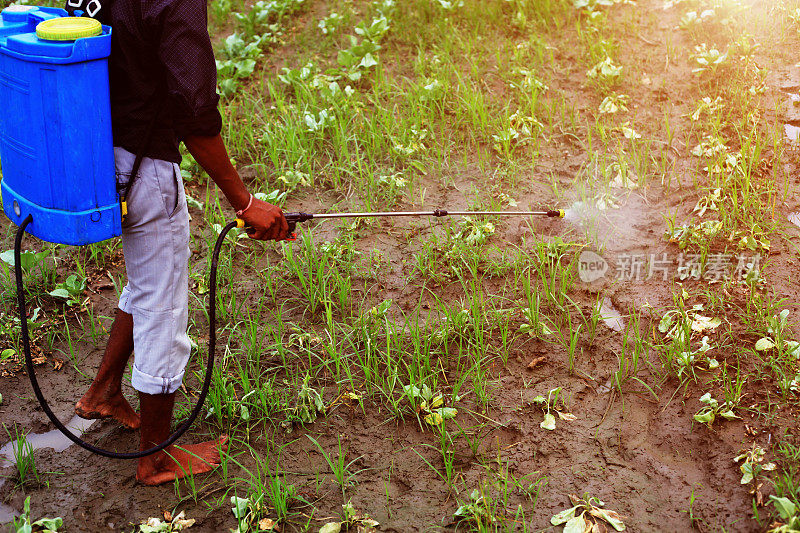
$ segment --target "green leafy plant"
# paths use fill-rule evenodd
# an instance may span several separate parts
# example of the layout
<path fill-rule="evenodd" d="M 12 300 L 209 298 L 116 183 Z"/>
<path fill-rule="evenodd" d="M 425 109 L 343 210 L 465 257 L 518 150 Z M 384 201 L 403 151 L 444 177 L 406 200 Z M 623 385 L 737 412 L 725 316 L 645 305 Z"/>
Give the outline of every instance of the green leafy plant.
<path fill-rule="evenodd" d="M 459 520 L 477 525 L 478 527 L 487 526 L 496 522 L 496 518 L 493 514 L 487 501 L 483 494 L 477 488 L 470 493 L 470 502 L 459 505 L 453 515 Z"/>
<path fill-rule="evenodd" d="M 456 9 L 464 6 L 464 0 L 433 0 L 443 9 L 448 11 L 452 11 Z"/>
<path fill-rule="evenodd" d="M 770 500 L 783 522 L 777 521 L 770 526 L 768 533 L 796 533 L 800 532 L 800 514 L 795 503 L 785 497 L 778 497 L 770 494 Z"/>
<path fill-rule="evenodd" d="M 246 79 L 252 74 L 257 64 L 257 60 L 262 54 L 262 43 L 261 38 L 254 38 L 248 42 L 240 33 L 233 33 L 225 39 L 218 55 L 224 59 L 216 59 L 216 64 L 219 81 L 220 96 L 229 97 L 238 89 L 240 79 Z"/>
<path fill-rule="evenodd" d="M 706 393 L 698 400 L 705 405 L 692 417 L 698 422 L 707 424 L 709 429 L 718 416 L 729 420 L 733 420 L 739 418 L 732 410 L 736 407 L 732 402 L 728 401 L 721 403 L 717 400 L 711 397 L 711 393 Z"/>
<path fill-rule="evenodd" d="M 405 394 L 408 399 L 415 407 L 417 413 L 422 415 L 425 422 L 433 426 L 439 426 L 446 420 L 454 418 L 457 414 L 457 409 L 450 407 L 444 407 L 444 397 L 441 393 L 434 394 L 426 383 L 421 388 L 414 385 L 405 385 L 403 388 Z"/>
<path fill-rule="evenodd" d="M 322 19 L 318 22 L 318 27 L 324 35 L 334 34 L 343 20 L 343 16 L 335 12 L 332 12 L 326 17 Z"/>
<path fill-rule="evenodd" d="M 364 21 L 360 22 L 354 29 L 354 32 L 358 35 L 369 41 L 376 43 L 380 41 L 388 31 L 390 26 L 389 21 L 385 16 L 382 15 L 373 19 L 369 25 Z"/>
<path fill-rule="evenodd" d="M 52 254 L 50 250 L 43 250 L 38 252 L 22 250 L 20 254 L 20 258 L 21 268 L 24 276 L 32 276 L 35 272 L 38 276 L 38 282 L 43 284 L 54 275 L 54 270 L 50 261 L 48 261 Z M 14 250 L 8 250 L 0 253 L 0 264 L 3 268 L 4 273 L 10 280 L 14 273 L 10 270 L 15 266 L 14 256 Z"/>
<path fill-rule="evenodd" d="M 559 398 L 563 388 L 559 387 L 550 390 L 547 397 L 540 395 L 533 398 L 532 402 L 540 407 L 544 414 L 544 418 L 540 425 L 543 429 L 553 431 L 556 427 L 556 420 L 551 411 L 555 411 L 560 419 L 567 421 L 572 421 L 576 419 L 575 415 L 567 411 L 563 401 Z"/>
<path fill-rule="evenodd" d="M 55 289 L 49 292 L 51 296 L 65 300 L 68 306 L 79 305 L 81 302 L 80 297 L 86 288 L 86 278 L 77 274 L 72 274 L 63 282 L 58 284 Z"/>
<path fill-rule="evenodd" d="M 359 81 L 367 71 L 377 65 L 378 61 L 375 55 L 381 47 L 376 43 L 366 39 L 360 41 L 356 36 L 349 36 L 350 40 L 350 47 L 339 51 L 337 59 L 338 63 L 345 69 L 345 74 L 351 81 Z"/>
<path fill-rule="evenodd" d="M 708 48 L 705 42 L 694 47 L 694 52 L 691 56 L 698 66 L 692 69 L 692 72 L 696 74 L 704 74 L 713 75 L 727 62 L 728 56 L 727 52 L 723 53 L 715 48 Z"/>
<path fill-rule="evenodd" d="M 764 461 L 765 450 L 754 443 L 750 449 L 733 458 L 735 463 L 741 462 L 740 469 L 743 475 L 740 484 L 747 484 L 753 482 L 762 471 L 772 471 L 776 469 L 776 464 L 771 462 L 764 464 L 760 464 Z"/>
<path fill-rule="evenodd" d="M 59 528 L 63 526 L 63 521 L 61 517 L 53 518 L 41 518 L 31 523 L 30 496 L 27 496 L 24 502 L 22 514 L 18 517 L 13 519 L 12 528 L 15 533 L 58 533 Z"/>
<path fill-rule="evenodd" d="M 230 500 L 233 507 L 231 509 L 233 514 L 237 521 L 237 529 L 230 529 L 231 533 L 249 533 L 255 531 L 275 531 L 278 525 L 275 521 L 261 516 L 266 510 L 259 497 L 255 502 L 249 499 L 232 496 Z"/>
<path fill-rule="evenodd" d="M 702 363 L 707 370 L 713 370 L 719 368 L 719 362 L 714 358 L 708 356 L 707 352 L 714 348 L 708 342 L 708 336 L 704 336 L 701 340 L 700 346 L 696 349 L 692 351 L 683 351 L 676 355 L 675 360 L 675 369 L 678 377 L 683 378 L 685 374 L 696 378 L 694 371 L 695 366 Z"/>
<path fill-rule="evenodd" d="M 626 527 L 621 516 L 613 510 L 604 509 L 604 502 L 595 497 L 589 497 L 586 493 L 582 499 L 570 493 L 569 498 L 574 506 L 555 515 L 551 519 L 551 524 L 556 526 L 564 524 L 564 533 L 580 533 L 596 531 L 600 531 L 600 520 L 604 521 L 610 525 L 617 531 L 625 531 Z"/>
<path fill-rule="evenodd" d="M 311 423 L 315 421 L 319 415 L 324 414 L 326 410 L 322 396 L 318 391 L 309 385 L 310 375 L 306 374 L 296 399 L 295 405 L 288 410 L 286 419 L 281 425 L 288 430 L 291 430 L 293 424 L 297 423 L 304 424 Z"/>

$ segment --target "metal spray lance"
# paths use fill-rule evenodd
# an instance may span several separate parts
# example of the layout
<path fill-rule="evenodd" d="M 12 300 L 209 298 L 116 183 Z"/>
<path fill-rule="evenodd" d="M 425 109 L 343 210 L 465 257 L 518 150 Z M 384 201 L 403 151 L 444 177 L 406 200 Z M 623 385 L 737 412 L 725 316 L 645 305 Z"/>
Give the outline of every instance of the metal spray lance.
<path fill-rule="evenodd" d="M 520 211 L 450 211 L 442 209 L 438 209 L 431 211 L 403 211 L 381 212 L 353 212 L 331 213 L 315 213 L 295 212 L 285 213 L 284 215 L 288 223 L 288 229 L 291 241 L 296 238 L 296 224 L 315 219 L 362 218 L 393 217 L 421 217 L 426 216 L 440 218 L 450 216 L 543 216 L 557 218 L 565 218 L 565 211 L 560 209 L 554 210 Z M 246 225 L 243 220 L 237 219 L 238 227 L 242 228 Z"/>

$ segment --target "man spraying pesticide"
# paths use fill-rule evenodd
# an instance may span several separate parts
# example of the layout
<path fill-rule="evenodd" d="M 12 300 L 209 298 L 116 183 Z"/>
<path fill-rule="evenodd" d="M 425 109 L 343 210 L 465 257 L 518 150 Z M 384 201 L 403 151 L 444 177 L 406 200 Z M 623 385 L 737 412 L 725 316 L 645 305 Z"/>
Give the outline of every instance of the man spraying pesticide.
<path fill-rule="evenodd" d="M 296 224 L 313 219 L 386 216 L 442 216 L 482 214 L 564 217 L 564 211 L 476 212 L 430 211 L 366 213 L 283 214 L 278 207 L 253 198 L 232 166 L 222 139 L 214 57 L 207 29 L 206 3 L 202 0 L 68 0 L 67 10 L 16 5 L 2 11 L 0 19 L 0 75 L 10 82 L 0 85 L 0 96 L 12 111 L 0 117 L 4 212 L 19 226 L 15 247 L 15 269 L 26 362 L 33 389 L 47 416 L 70 440 L 105 457 L 138 459 L 136 479 L 150 486 L 214 469 L 227 447 L 227 437 L 179 448 L 173 445 L 199 414 L 211 380 L 215 340 L 215 282 L 217 257 L 225 235 L 233 226 L 246 227 L 249 237 L 261 240 L 292 239 Z M 36 379 L 30 355 L 20 257 L 21 241 L 26 230 L 41 239 L 75 245 L 97 242 L 121 234 L 128 282 L 122 292 L 103 358 L 92 385 L 75 406 L 76 414 L 88 419 L 111 418 L 128 428 L 141 430 L 139 452 L 121 453 L 96 448 L 71 433 L 51 412 Z M 187 334 L 189 233 L 187 204 L 178 164 L 181 141 L 222 191 L 239 218 L 223 228 L 211 257 L 209 359 L 202 391 L 192 414 L 173 434 L 169 433 L 176 391 L 180 387 L 191 350 Z M 131 382 L 139 394 L 140 413 L 136 413 L 121 393 L 121 381 L 130 356 L 135 352 Z M 75 85 L 81 88 L 66 95 L 57 88 Z"/>
<path fill-rule="evenodd" d="M 141 430 L 140 449 L 144 451 L 169 437 L 175 393 L 181 384 L 191 349 L 187 333 L 188 303 L 189 216 L 180 173 L 178 145 L 181 141 L 221 190 L 239 217 L 248 224 L 250 238 L 278 240 L 287 237 L 287 224 L 279 208 L 252 197 L 231 163 L 220 134 L 222 124 L 216 90 L 217 72 L 207 25 L 206 1 L 202 0 L 169 0 L 145 3 L 138 0 L 69 0 L 66 10 L 73 15 L 87 15 L 113 28 L 109 72 L 114 153 L 118 180 L 124 187 L 127 215 L 121 227 L 128 282 L 122 293 L 100 368 L 87 393 L 76 403 L 75 412 L 85 418 L 113 418 L 128 428 Z M 190 473 L 206 472 L 219 462 L 220 450 L 227 450 L 227 435 L 214 441 L 168 449 L 139 459 L 136 476 L 143 484 L 161 484 Z M 140 414 L 136 414 L 121 393 L 121 379 L 131 353 L 135 351 L 131 384 L 139 392 Z M 138 172 L 131 173 L 139 157 Z"/>
<path fill-rule="evenodd" d="M 141 430 L 140 449 L 144 451 L 168 439 L 176 390 L 180 387 L 191 349 L 187 332 L 188 308 L 189 216 L 179 168 L 181 140 L 222 192 L 247 227 L 250 238 L 280 240 L 286 238 L 288 225 L 278 207 L 253 198 L 232 166 L 220 134 L 222 124 L 216 90 L 216 67 L 207 27 L 206 1 L 202 0 L 166 0 L 146 3 L 139 0 L 68 0 L 67 13 L 81 18 L 62 18 L 66 13 L 48 9 L 34 16 L 28 6 L 13 8 L 2 17 L 5 31 L 14 31 L 11 22 L 27 23 L 25 16 L 37 23 L 37 37 L 12 37 L 3 52 L 15 61 L 33 63 L 31 40 L 51 64 L 67 46 L 74 48 L 69 58 L 84 48 L 108 46 L 100 39 L 110 34 L 107 87 L 110 83 L 110 117 L 113 136 L 113 161 L 122 202 L 121 231 L 128 283 L 123 290 L 100 367 L 89 389 L 77 403 L 74 411 L 83 418 L 112 418 L 128 428 Z M 136 477 L 142 483 L 152 485 L 212 469 L 227 446 L 226 435 L 216 440 L 177 448 L 173 446 L 138 459 Z M 141 412 L 137 414 L 121 394 L 121 379 L 131 354 L 135 351 L 131 382 L 139 394 Z M 47 213 L 32 206 L 32 234 L 37 234 Z M 28 206 L 21 194 L 12 209 L 21 217 Z M 10 150 L 3 147 L 3 163 L 14 160 Z M 6 131 L 13 132 L 13 124 L 4 124 Z M 66 75 L 65 65 L 55 75 Z M 108 215 L 101 209 L 95 219 Z M 89 68 L 94 64 L 87 60 L 83 66 Z M 53 114 L 68 111 L 53 108 Z M 82 243 L 79 234 L 73 243 Z M 81 228 L 94 226 L 81 222 Z"/>

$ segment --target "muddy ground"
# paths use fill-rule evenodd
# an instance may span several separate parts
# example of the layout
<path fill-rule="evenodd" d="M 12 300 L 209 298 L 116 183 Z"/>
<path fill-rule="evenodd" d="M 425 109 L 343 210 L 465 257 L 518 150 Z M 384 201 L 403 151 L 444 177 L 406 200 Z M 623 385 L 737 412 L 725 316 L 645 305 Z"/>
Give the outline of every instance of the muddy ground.
<path fill-rule="evenodd" d="M 753 517 L 753 495 L 739 483 L 741 473 L 732 458 L 755 442 L 768 450 L 776 438 L 797 433 L 797 406 L 781 405 L 769 418 L 745 409 L 742 420 L 704 427 L 693 420 L 706 377 L 685 387 L 648 369 L 661 363 L 653 350 L 637 375 L 641 384 L 629 382 L 621 396 L 612 382 L 622 342 L 621 333 L 602 323 L 596 340 L 584 344 L 571 374 L 566 349 L 534 339 L 518 338 L 506 366 L 495 360 L 489 370 L 494 396 L 484 412 L 469 394 L 464 398 L 459 419 L 464 428 L 475 428 L 476 447 L 471 450 L 467 439 L 457 440 L 456 457 L 462 487 L 475 487 L 484 479 L 526 478 L 527 493 L 509 483 L 507 528 L 524 530 L 512 515 L 521 504 L 529 531 L 549 530 L 549 517 L 570 506 L 566 495 L 590 493 L 624 516 L 630 532 L 715 531 L 748 532 L 765 530 Z M 287 434 L 281 427 L 259 426 L 234 438 L 245 439 L 256 452 L 281 445 L 280 466 L 310 505 L 300 506 L 294 522 L 284 526 L 286 531 L 314 530 L 339 515 L 342 496 L 315 446 L 305 435 L 313 436 L 328 450 L 342 439 L 358 483 L 347 490 L 353 504 L 380 522 L 379 531 L 467 531 L 452 521 L 457 499 L 421 457 L 437 467 L 442 462 L 431 432 L 412 417 L 402 420 L 388 418 L 384 409 L 367 401 L 363 410 L 358 405 L 339 401 L 325 417 Z M 644 190 L 618 191 L 619 208 L 600 215 L 594 235 L 602 236 L 604 258 L 640 253 L 678 255 L 678 247 L 663 240 L 664 213 L 677 212 L 677 219 L 688 216 L 698 197 L 691 186 L 693 162 L 686 115 L 699 97 L 685 58 L 677 59 L 665 46 L 688 47 L 674 29 L 678 12 L 661 10 L 662 1 L 644 1 L 615 10 L 610 16 L 632 21 L 639 34 L 616 36 L 633 81 L 646 74 L 651 84 L 632 83 L 628 91 L 635 105 L 636 128 L 646 137 L 663 142 L 650 145 L 655 157 L 668 157 L 674 179 L 668 191 L 654 178 Z M 196 479 L 196 498 L 187 485 L 146 488 L 135 483 L 133 463 L 103 459 L 73 446 L 59 453 L 45 447 L 34 454 L 46 486 L 14 489 L 12 465 L 1 470 L 9 480 L 0 489 L 5 511 L 19 510 L 29 494 L 35 516 L 62 516 L 66 531 L 130 531 L 145 518 L 178 508 L 197 521 L 190 531 L 219 533 L 236 527 L 229 503 L 231 481 L 243 474 L 234 466 L 226 479 L 219 472 Z M 71 418 L 73 404 L 87 386 L 102 353 L 103 336 L 77 341 L 75 365 L 65 356 L 70 349 L 61 341 L 37 371 L 55 412 L 65 421 Z M 641 334 L 655 336 L 660 310 L 672 305 L 677 280 L 616 282 L 611 271 L 605 278 L 591 283 L 578 282 L 572 298 L 588 306 L 601 291 L 624 316 L 634 308 L 646 318 Z M 391 235 L 382 224 L 366 229 L 355 245 L 363 250 L 378 249 L 392 262 L 392 271 L 381 276 L 375 301 L 391 297 L 405 309 L 414 309 L 423 291 L 404 282 L 413 269 L 405 260 L 418 247 L 395 237 L 415 223 L 400 221 Z M 548 175 L 568 190 L 576 172 L 591 172 L 585 142 L 554 133 L 541 153 L 522 204 L 554 198 Z M 795 47 L 773 48 L 767 25 L 757 25 L 751 30 L 764 44 L 755 57 L 769 72 L 764 109 L 769 123 L 789 122 L 786 91 L 800 85 Z M 40 434 L 52 428 L 33 397 L 25 372 L 9 364 L 0 380 L 2 424 Z M 795 316 L 800 310 L 796 296 L 800 274 L 797 259 L 798 228 L 786 223 L 764 262 L 764 275 Z M 597 107 L 597 97 L 583 85 L 584 73 L 567 28 L 546 78 L 551 86 L 572 100 L 580 117 Z M 503 222 L 492 242 L 501 246 L 519 246 L 534 233 L 550 238 L 586 239 L 585 228 L 577 224 Z M 454 157 L 452 188 L 430 181 L 427 201 L 464 208 L 463 193 L 478 184 L 478 170 Z M 765 177 L 789 185 L 785 201 L 776 205 L 774 217 L 782 221 L 799 206 L 797 150 L 789 148 Z M 117 300 L 109 276 L 124 275 L 119 250 L 112 265 L 94 273 L 88 290 L 96 316 L 111 316 Z M 576 421 L 560 422 L 553 433 L 541 429 L 542 412 L 532 404 L 533 397 L 561 386 Z M 94 442 L 109 448 L 133 449 L 138 435 L 99 420 L 85 435 Z M 287 211 L 323 208 L 336 200 L 357 205 L 357 200 L 326 193 L 310 193 L 288 200 Z M 741 404 L 754 405 L 774 397 L 775 383 L 749 381 Z M 202 441 L 212 430 L 198 422 L 184 442 Z M 316 1 L 297 24 L 314 24 L 324 2 Z M 670 114 L 674 141 L 669 147 L 660 123 L 665 111 Z M 459 286 L 438 286 L 441 295 L 458 299 Z M 333 405 L 337 387 L 329 382 L 325 402 Z M 319 227 L 320 240 L 335 234 L 335 227 Z M 561 202 L 563 208 L 580 199 L 577 191 Z M 547 359 L 530 370 L 528 364 L 541 355 Z M 66 312 L 67 320 L 79 326 L 75 311 Z M 239 460 L 250 469 L 255 462 L 243 454 Z M 8 249 L 13 228 L 7 229 L 5 243 Z M 15 312 L 8 298 L 3 313 Z M 754 12 L 771 8 L 755 2 Z M 55 359 L 67 362 L 54 371 Z M 195 219 L 195 232 L 205 231 Z M 45 312 L 60 311 L 53 303 Z"/>

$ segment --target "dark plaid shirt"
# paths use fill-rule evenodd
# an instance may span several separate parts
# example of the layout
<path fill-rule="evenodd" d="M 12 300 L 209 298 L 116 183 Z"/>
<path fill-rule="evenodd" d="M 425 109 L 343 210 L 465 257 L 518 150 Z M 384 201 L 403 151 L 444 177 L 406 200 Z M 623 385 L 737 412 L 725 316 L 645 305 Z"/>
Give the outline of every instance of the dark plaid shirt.
<path fill-rule="evenodd" d="M 178 148 L 179 142 L 189 135 L 212 136 L 221 131 L 221 117 L 217 108 L 219 98 L 216 91 L 216 67 L 207 27 L 207 13 L 206 0 L 67 0 L 66 9 L 73 15 L 90 16 L 112 27 L 112 52 L 109 64 L 112 121 L 114 144 L 134 153 L 140 152 L 153 115 L 160 109 L 153 135 L 146 153 L 148 157 L 177 162 L 181 160 Z"/>

